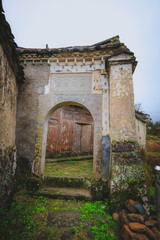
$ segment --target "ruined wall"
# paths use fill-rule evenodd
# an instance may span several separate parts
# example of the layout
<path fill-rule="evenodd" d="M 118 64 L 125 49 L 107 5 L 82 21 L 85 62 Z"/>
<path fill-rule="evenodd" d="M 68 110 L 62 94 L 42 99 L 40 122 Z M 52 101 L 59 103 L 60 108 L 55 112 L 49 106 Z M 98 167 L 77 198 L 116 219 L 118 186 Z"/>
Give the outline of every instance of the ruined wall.
<path fill-rule="evenodd" d="M 115 142 L 112 146 L 112 166 L 110 182 L 110 191 L 111 189 L 110 199 L 112 204 L 112 208 L 115 209 L 119 210 L 123 205 L 124 207 L 124 202 L 128 199 L 134 199 L 143 203 L 143 204 L 147 209 L 148 205 L 148 201 L 146 184 L 144 171 L 143 164 L 141 157 L 139 145 L 137 142 L 133 141 Z"/>
<path fill-rule="evenodd" d="M 143 147 L 147 146 L 146 145 L 146 123 L 143 121 L 137 118 L 136 119 L 136 134 L 137 142 Z"/>
<path fill-rule="evenodd" d="M 18 54 L 16 49 L 17 45 L 14 41 L 14 37 L 11 31 L 11 29 L 5 17 L 4 12 L 2 5 L 2 1 L 0 0 L 0 205 L 4 205 L 12 194 L 14 189 L 14 185 L 17 166 L 17 162 L 15 141 L 16 133 L 15 135 L 16 123 L 17 95 L 18 91 L 18 86 L 23 83 L 24 77 L 23 69 L 18 58 Z"/>
<path fill-rule="evenodd" d="M 85 152 L 90 152 L 90 154 L 93 150 L 93 120 L 91 115 L 90 114 L 86 109 L 75 106 L 69 106 L 58 109 L 54 112 L 49 121 L 48 124 L 47 142 L 46 151 L 48 153 L 59 153 L 66 152 L 77 153 L 77 154 Z"/>
<path fill-rule="evenodd" d="M 16 118 L 17 91 L 17 87 L 16 78 L 10 66 L 7 58 L 0 44 L 0 197 L 0 201 L 4 202 L 9 195 L 12 189 L 13 181 L 17 165 L 16 158 L 15 136 Z"/>

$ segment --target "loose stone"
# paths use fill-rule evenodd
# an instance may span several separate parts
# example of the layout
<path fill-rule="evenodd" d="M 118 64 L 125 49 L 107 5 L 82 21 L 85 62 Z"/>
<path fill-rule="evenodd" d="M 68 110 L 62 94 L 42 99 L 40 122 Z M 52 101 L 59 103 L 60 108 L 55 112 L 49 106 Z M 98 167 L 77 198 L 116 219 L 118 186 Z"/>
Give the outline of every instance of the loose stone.
<path fill-rule="evenodd" d="M 144 217 L 142 215 L 138 214 L 130 213 L 132 214 L 128 214 L 128 219 L 133 222 L 144 223 Z"/>
<path fill-rule="evenodd" d="M 134 201 L 130 199 L 125 202 L 125 206 L 129 212 L 134 213 L 136 213 L 136 209 L 134 207 L 135 201 Z"/>
<path fill-rule="evenodd" d="M 146 226 L 143 224 L 135 222 L 133 222 L 129 224 L 130 229 L 136 232 L 141 233 L 145 233 L 146 231 Z"/>

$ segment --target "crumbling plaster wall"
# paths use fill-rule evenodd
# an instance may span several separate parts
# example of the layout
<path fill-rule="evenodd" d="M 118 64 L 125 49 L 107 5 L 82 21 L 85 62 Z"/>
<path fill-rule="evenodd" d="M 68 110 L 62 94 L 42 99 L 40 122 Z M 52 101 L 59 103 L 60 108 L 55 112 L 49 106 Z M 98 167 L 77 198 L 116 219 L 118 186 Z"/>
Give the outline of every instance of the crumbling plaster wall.
<path fill-rule="evenodd" d="M 136 197 L 137 200 L 142 199 L 143 203 L 146 204 L 148 200 L 145 182 L 145 177 L 141 158 L 139 145 L 137 141 L 136 122 L 135 116 L 134 99 L 132 72 L 133 71 L 132 58 L 122 55 L 109 60 L 110 86 L 110 125 L 112 156 L 112 162 L 110 179 L 111 201 L 113 208 L 119 208 L 123 205 L 123 201 L 129 198 Z M 120 65 L 118 61 L 122 61 Z"/>
<path fill-rule="evenodd" d="M 10 66 L 7 58 L 5 54 L 1 45 L 0 46 L 0 191 L 1 203 L 4 202 L 7 197 L 10 193 L 12 189 L 13 181 L 17 165 L 16 160 L 15 134 L 16 122 L 16 113 L 17 97 L 17 93 L 18 89 L 17 87 L 16 78 Z"/>
<path fill-rule="evenodd" d="M 129 64 L 125 64 L 111 65 L 110 70 L 110 119 L 111 137 L 112 141 L 135 141 L 136 139 L 135 115 L 134 102 L 133 82 L 132 79 L 132 65 L 130 62 Z"/>

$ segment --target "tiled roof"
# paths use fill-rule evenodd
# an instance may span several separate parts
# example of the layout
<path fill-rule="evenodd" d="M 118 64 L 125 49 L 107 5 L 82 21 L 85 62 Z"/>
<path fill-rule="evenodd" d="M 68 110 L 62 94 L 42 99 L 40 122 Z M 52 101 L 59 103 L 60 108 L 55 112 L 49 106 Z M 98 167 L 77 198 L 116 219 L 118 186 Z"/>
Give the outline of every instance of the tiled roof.
<path fill-rule="evenodd" d="M 136 118 L 140 120 L 145 123 L 149 122 L 150 121 L 151 121 L 150 115 L 149 114 L 145 114 L 142 112 L 140 112 L 136 110 L 135 113 Z"/>
<path fill-rule="evenodd" d="M 108 61 L 110 58 L 120 54 L 126 54 L 131 55 L 131 59 L 130 61 L 132 64 L 132 71 L 134 72 L 135 68 L 137 64 L 136 58 L 134 57 L 134 53 L 129 50 L 125 45 L 125 44 L 120 42 L 119 37 L 120 36 L 116 36 L 106 40 L 96 43 L 92 45 L 82 46 L 74 46 L 59 48 L 48 48 L 47 44 L 45 49 L 35 48 L 23 48 L 21 47 L 17 48 L 17 49 L 19 53 L 20 57 L 25 58 L 25 57 L 34 58 L 41 58 L 46 57 L 44 58 L 57 57 L 66 57 L 70 54 L 70 57 L 74 57 L 78 54 L 81 58 L 83 54 L 84 54 L 89 56 L 91 53 L 92 57 L 94 53 L 105 56 L 107 55 L 106 62 L 106 69 L 108 69 L 108 65 L 109 63 Z M 123 60 L 124 63 L 128 60 Z"/>
<path fill-rule="evenodd" d="M 30 54 L 32 53 L 40 55 L 51 55 L 56 53 L 67 52 L 87 52 L 99 50 L 103 50 L 108 49 L 108 50 L 117 49 L 125 50 L 129 52 L 131 51 L 124 45 L 124 44 L 119 41 L 119 36 L 116 36 L 98 43 L 92 45 L 82 46 L 74 46 L 59 48 L 47 48 L 43 49 L 35 48 L 25 48 L 19 47 L 18 50 L 20 54 Z"/>

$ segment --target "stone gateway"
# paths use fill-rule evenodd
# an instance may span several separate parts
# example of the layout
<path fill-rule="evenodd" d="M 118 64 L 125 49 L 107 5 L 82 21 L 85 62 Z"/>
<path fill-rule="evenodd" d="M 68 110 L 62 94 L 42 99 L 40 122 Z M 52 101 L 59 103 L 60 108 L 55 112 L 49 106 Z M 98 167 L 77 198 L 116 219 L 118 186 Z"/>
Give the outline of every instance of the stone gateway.
<path fill-rule="evenodd" d="M 53 112 L 59 108 L 70 105 L 81 106 L 85 108 L 90 112 L 94 122 L 94 142 L 93 146 L 94 156 L 93 166 L 95 178 L 101 178 L 103 172 L 101 161 L 101 146 L 102 136 L 108 136 L 112 142 L 136 141 L 136 122 L 134 104 L 133 84 L 132 75 L 135 69 L 137 63 L 133 54 L 124 44 L 119 41 L 119 37 L 118 36 L 90 46 L 74 47 L 54 49 L 28 49 L 18 48 L 21 63 L 24 67 L 25 81 L 19 90 L 17 118 L 17 141 L 18 153 L 20 157 L 26 156 L 33 160 L 33 171 L 39 175 L 43 175 L 45 158 L 48 120 Z"/>
<path fill-rule="evenodd" d="M 0 25 L 0 31 L 7 34 L 0 35 L 0 92 L 1 90 L 0 117 L 1 126 L 0 135 L 0 149 L 1 159 L 0 166 L 3 170 L 10 166 L 8 172 L 5 176 L 9 174 L 13 175 L 16 168 L 16 158 L 30 161 L 33 174 L 43 177 L 45 160 L 47 137 L 48 121 L 55 111 L 63 107 L 67 109 L 67 106 L 79 107 L 86 110 L 90 115 L 93 120 L 93 130 L 94 138 L 92 146 L 93 150 L 93 164 L 94 178 L 109 182 L 110 189 L 113 194 L 120 190 L 127 190 L 127 181 L 130 179 L 144 180 L 143 168 L 139 150 L 139 146 L 145 146 L 145 122 L 136 117 L 134 105 L 133 78 L 133 74 L 137 64 L 134 54 L 119 39 L 119 35 L 101 42 L 88 46 L 59 48 L 33 49 L 17 47 L 11 37 L 10 27 L 6 28 L 6 21 L 1 8 L 1 17 L 3 20 Z M 0 189 L 3 189 L 2 194 L 8 181 L 3 174 Z M 12 160 L 8 158 L 13 154 Z"/>

